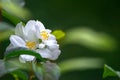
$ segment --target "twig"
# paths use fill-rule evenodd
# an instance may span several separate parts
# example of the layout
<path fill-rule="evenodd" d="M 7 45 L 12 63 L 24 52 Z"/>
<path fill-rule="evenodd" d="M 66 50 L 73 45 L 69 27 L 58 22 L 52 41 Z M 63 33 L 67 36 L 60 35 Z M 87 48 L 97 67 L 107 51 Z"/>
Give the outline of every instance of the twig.
<path fill-rule="evenodd" d="M 2 20 L 2 10 L 0 6 L 0 23 Z"/>

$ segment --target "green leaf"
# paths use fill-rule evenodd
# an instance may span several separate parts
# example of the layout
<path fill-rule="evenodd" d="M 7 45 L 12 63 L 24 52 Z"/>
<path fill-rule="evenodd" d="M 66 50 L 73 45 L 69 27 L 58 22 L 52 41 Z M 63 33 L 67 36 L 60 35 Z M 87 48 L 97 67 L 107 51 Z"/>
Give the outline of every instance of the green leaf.
<path fill-rule="evenodd" d="M 54 34 L 57 40 L 58 38 L 58 40 L 63 38 L 64 36 L 65 38 L 65 33 L 61 30 L 56 30 L 52 32 L 53 36 Z"/>
<path fill-rule="evenodd" d="M 24 71 L 20 70 L 16 70 L 10 73 L 14 76 L 14 77 L 16 80 L 20 78 L 20 79 L 24 80 L 28 80 L 28 76 Z"/>
<path fill-rule="evenodd" d="M 2 8 L 2 15 L 10 20 L 15 23 L 21 20 L 28 20 L 29 19 L 31 15 L 29 11 L 28 10 L 24 8 L 19 5 L 18 4 L 16 1 L 10 0 L 0 0 L 0 5 Z M 21 15 L 21 13 L 22 13 L 22 14 Z"/>
<path fill-rule="evenodd" d="M 9 51 L 8 50 L 5 54 L 5 59 L 14 58 L 12 57 L 17 57 L 22 54 L 26 54 L 34 56 L 39 60 L 41 61 L 45 61 L 45 59 L 43 59 L 39 53 L 37 53 L 34 51 L 24 48 L 16 48 L 14 49 L 13 49 Z"/>
<path fill-rule="evenodd" d="M 64 61 L 63 60 L 60 64 L 59 62 L 60 69 L 61 67 L 61 72 L 64 73 L 75 70 L 83 70 L 90 69 L 101 68 L 103 65 L 103 61 L 101 59 L 95 58 L 74 58 L 76 59 L 72 59 Z"/>
<path fill-rule="evenodd" d="M 104 67 L 103 79 L 104 78 L 105 78 L 109 76 L 118 76 L 120 79 L 120 72 L 116 71 L 109 66 L 105 64 Z"/>
<path fill-rule="evenodd" d="M 22 21 L 17 17 L 11 14 L 10 14 L 7 12 L 3 10 L 2 11 L 2 16 L 6 17 L 6 18 L 16 25 L 18 23 Z"/>
<path fill-rule="evenodd" d="M 74 28 L 76 29 L 72 29 L 68 31 L 67 31 L 66 35 L 67 34 L 65 41 L 66 40 L 65 42 L 71 44 L 71 43 L 75 43 L 78 44 L 83 45 L 92 49 L 94 49 L 106 51 L 110 51 L 115 49 L 116 48 L 116 44 L 115 40 L 106 34 L 104 33 L 97 32 L 91 29 L 87 28 Z"/>

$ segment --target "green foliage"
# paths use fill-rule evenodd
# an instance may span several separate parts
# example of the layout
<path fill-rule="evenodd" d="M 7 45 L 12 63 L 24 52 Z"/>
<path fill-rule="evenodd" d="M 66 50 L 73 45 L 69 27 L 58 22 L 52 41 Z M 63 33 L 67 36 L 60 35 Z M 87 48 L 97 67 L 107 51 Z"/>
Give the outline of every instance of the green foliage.
<path fill-rule="evenodd" d="M 21 20 L 17 17 L 13 15 L 12 15 L 7 12 L 3 10 L 2 11 L 2 16 L 3 16 L 11 21 L 12 23 L 17 24 L 19 22 L 21 22 Z"/>
<path fill-rule="evenodd" d="M 24 71 L 20 70 L 16 70 L 12 72 L 11 73 L 15 79 L 15 80 L 19 80 L 19 78 L 23 80 L 28 80 L 28 76 Z"/>
<path fill-rule="evenodd" d="M 116 76 L 120 78 L 120 72 L 118 71 L 116 71 L 109 66 L 105 64 L 104 66 L 104 70 L 103 77 L 104 78 L 112 76 Z"/>
<path fill-rule="evenodd" d="M 34 51 L 23 48 L 16 48 L 14 49 L 13 49 L 9 51 L 8 50 L 5 54 L 7 55 L 5 55 L 5 59 L 9 59 L 12 58 L 17 57 L 22 54 L 26 54 L 34 56 L 39 60 L 41 61 L 45 61 L 45 59 L 43 59 L 39 53 L 37 53 Z"/>
<path fill-rule="evenodd" d="M 58 40 L 64 38 L 65 37 L 65 33 L 61 30 L 56 30 L 52 32 L 53 36 L 54 34 L 57 40 L 58 38 Z"/>
<path fill-rule="evenodd" d="M 116 48 L 116 44 L 114 39 L 107 35 L 103 33 L 99 33 L 92 30 L 88 28 L 76 28 L 71 30 L 70 30 L 65 34 L 67 34 L 66 39 L 66 43 L 74 43 L 78 44 L 83 45 L 90 48 L 99 50 L 108 51 L 114 50 Z"/>
<path fill-rule="evenodd" d="M 6 60 L 2 61 L 4 60 L 0 60 L 0 65 L 1 63 L 0 68 L 1 73 L 0 71 L 0 77 L 4 75 L 9 73 L 12 74 L 15 79 L 19 79 L 19 78 L 23 80 L 28 80 L 29 78 L 27 77 L 35 77 L 35 75 L 38 79 L 39 80 L 58 80 L 60 75 L 60 68 L 54 63 L 48 61 L 39 63 L 22 63 L 16 58 L 12 59 Z M 28 74 L 24 71 L 27 71 L 29 73 L 31 74 Z"/>
<path fill-rule="evenodd" d="M 30 13 L 29 11 L 21 6 L 19 5 L 22 4 L 17 1 L 13 0 L 0 0 L 0 7 L 2 7 L 2 15 L 7 18 L 15 24 L 16 24 L 22 20 L 24 21 L 30 19 L 31 14 Z M 22 13 L 22 14 L 21 15 L 21 13 Z"/>
<path fill-rule="evenodd" d="M 101 59 L 93 58 L 74 58 L 76 59 L 72 59 L 64 61 L 60 63 L 59 62 L 60 69 L 61 67 L 61 72 L 64 73 L 75 70 L 84 70 L 89 69 L 102 68 L 103 64 L 103 61 Z"/>

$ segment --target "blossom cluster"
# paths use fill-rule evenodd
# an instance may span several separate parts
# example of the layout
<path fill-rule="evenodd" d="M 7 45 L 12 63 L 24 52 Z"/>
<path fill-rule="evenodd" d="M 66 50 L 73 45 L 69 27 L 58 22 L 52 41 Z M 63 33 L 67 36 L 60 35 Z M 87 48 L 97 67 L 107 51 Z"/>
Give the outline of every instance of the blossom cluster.
<path fill-rule="evenodd" d="M 59 45 L 57 43 L 56 38 L 52 33 L 51 35 L 51 31 L 50 29 L 46 29 L 42 23 L 40 21 L 30 20 L 30 22 L 29 20 L 25 26 L 22 25 L 22 22 L 18 23 L 15 29 L 15 35 L 11 35 L 10 38 L 10 45 L 8 46 L 6 50 L 15 49 L 13 48 L 20 47 L 27 48 L 36 52 L 41 55 L 42 58 L 45 58 L 51 60 L 56 60 L 60 54 L 61 51 L 59 49 Z M 34 56 L 26 54 L 23 54 L 19 56 L 19 60 L 24 63 L 27 61 L 32 61 L 36 59 Z"/>

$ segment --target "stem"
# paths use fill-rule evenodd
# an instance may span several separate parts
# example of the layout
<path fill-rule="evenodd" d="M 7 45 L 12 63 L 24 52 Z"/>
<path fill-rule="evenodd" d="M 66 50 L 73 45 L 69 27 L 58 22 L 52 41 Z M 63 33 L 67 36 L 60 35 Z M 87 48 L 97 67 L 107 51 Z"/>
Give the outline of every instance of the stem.
<path fill-rule="evenodd" d="M 2 20 L 2 10 L 0 6 L 0 23 Z"/>
<path fill-rule="evenodd" d="M 30 69 L 29 80 L 32 80 L 34 77 L 34 72 L 32 66 L 32 62 L 28 63 L 30 64 Z"/>
<path fill-rule="evenodd" d="M 32 80 L 34 76 L 33 72 L 30 72 L 30 75 L 29 80 Z"/>

